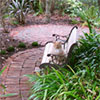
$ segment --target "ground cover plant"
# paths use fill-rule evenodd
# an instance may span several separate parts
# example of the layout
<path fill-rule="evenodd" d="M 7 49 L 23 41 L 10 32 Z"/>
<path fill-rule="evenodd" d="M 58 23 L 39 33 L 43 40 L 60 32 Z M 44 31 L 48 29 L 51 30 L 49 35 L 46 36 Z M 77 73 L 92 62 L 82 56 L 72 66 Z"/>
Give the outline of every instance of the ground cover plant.
<path fill-rule="evenodd" d="M 39 46 L 38 42 L 33 42 L 32 44 L 33 48 L 35 46 Z"/>
<path fill-rule="evenodd" d="M 26 48 L 26 47 L 25 43 L 21 42 L 22 43 L 19 43 L 18 47 L 21 48 Z"/>

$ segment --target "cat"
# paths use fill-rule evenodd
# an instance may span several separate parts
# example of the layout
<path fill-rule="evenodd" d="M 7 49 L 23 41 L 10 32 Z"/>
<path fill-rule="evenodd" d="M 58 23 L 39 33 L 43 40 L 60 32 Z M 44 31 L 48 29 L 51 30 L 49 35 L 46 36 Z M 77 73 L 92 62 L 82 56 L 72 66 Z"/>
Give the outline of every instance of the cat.
<path fill-rule="evenodd" d="M 63 63 L 63 62 L 65 59 L 65 53 L 62 47 L 62 43 L 57 41 L 55 43 L 54 41 L 50 54 L 47 55 L 49 58 L 51 55 L 52 59 L 51 61 L 57 64 L 59 64 Z M 53 55 L 53 56 L 52 57 L 52 55 Z"/>

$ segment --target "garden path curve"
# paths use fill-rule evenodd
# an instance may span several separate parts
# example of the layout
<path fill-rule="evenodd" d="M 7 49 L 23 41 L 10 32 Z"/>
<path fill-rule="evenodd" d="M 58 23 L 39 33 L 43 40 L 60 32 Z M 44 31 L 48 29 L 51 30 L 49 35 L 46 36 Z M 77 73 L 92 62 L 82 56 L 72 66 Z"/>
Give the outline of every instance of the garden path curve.
<path fill-rule="evenodd" d="M 6 92 L 4 93 L 17 93 L 18 95 L 11 97 L 4 98 L 0 98 L 0 100 L 27 100 L 29 92 L 30 85 L 29 84 L 26 77 L 23 77 L 23 75 L 28 74 L 34 74 L 34 70 L 35 66 L 39 66 L 43 53 L 44 48 L 42 47 L 38 47 L 40 48 L 35 48 L 24 51 L 18 52 L 20 53 L 15 54 L 6 60 L 5 64 L 7 67 L 7 68 L 4 72 L 2 76 L 3 83 L 4 83 L 6 87 Z M 10 34 L 10 35 L 12 38 L 20 40 L 25 42 L 32 43 L 33 41 L 37 41 L 42 42 L 43 46 L 47 41 L 52 40 L 52 34 L 56 33 L 54 34 L 64 35 L 68 34 L 73 26 L 60 25 L 56 25 L 48 24 L 46 25 L 35 25 L 23 27 L 20 27 L 13 30 Z M 82 32 L 83 31 L 87 32 L 89 30 L 86 28 L 79 28 L 78 32 L 79 36 Z M 35 63 L 38 62 L 38 64 Z"/>
<path fill-rule="evenodd" d="M 2 98 L 0 98 L 0 100 L 27 100 L 29 92 L 30 84 L 29 86 L 28 78 L 23 76 L 23 75 L 28 74 L 34 74 L 34 69 L 36 65 L 37 67 L 40 63 L 43 52 L 43 47 L 39 48 L 35 48 L 20 52 L 16 54 L 15 54 L 9 58 L 7 60 L 5 66 L 6 64 L 7 68 L 4 72 L 2 76 L 3 84 L 5 84 L 6 88 L 6 90 L 5 94 L 10 93 L 17 93 L 17 95 L 12 97 Z M 37 62 L 39 63 L 36 63 Z"/>
<path fill-rule="evenodd" d="M 37 41 L 43 45 L 48 41 L 49 41 L 53 40 L 52 35 L 53 34 L 63 35 L 67 35 L 69 34 L 71 29 L 72 29 L 73 26 L 69 25 L 60 25 L 48 24 L 44 25 L 46 24 L 42 25 L 34 25 L 23 27 L 16 28 L 13 30 L 12 31 L 10 34 L 10 36 L 14 38 L 15 39 L 25 42 L 27 42 L 31 44 L 32 42 Z M 81 35 L 82 35 L 83 32 L 81 31 L 88 32 L 88 28 L 84 27 L 86 28 L 79 27 L 78 30 L 78 34 Z"/>

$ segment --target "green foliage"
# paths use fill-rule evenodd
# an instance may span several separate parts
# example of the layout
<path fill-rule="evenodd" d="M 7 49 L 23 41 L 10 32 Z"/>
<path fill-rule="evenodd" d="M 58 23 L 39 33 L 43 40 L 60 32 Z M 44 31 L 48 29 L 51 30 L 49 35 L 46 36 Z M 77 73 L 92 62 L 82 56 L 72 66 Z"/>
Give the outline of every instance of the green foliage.
<path fill-rule="evenodd" d="M 76 66 L 74 65 L 78 66 L 76 65 L 80 66 L 81 70 L 82 69 L 84 68 L 84 64 L 85 65 L 92 67 L 93 70 L 98 73 L 99 70 L 100 72 L 100 34 L 98 34 L 95 32 L 91 33 L 84 33 L 84 37 L 81 37 L 80 41 L 79 39 L 79 44 L 75 49 L 73 52 L 70 62 L 71 66 Z"/>
<path fill-rule="evenodd" d="M 82 8 L 82 2 L 75 0 L 68 0 L 68 6 L 65 11 L 70 13 L 71 18 L 72 17 L 76 17 L 77 16 L 76 12 L 80 9 Z"/>
<path fill-rule="evenodd" d="M 67 0 L 56 0 L 55 5 L 56 5 L 55 8 L 58 9 L 60 14 L 63 14 L 66 8 L 67 5 L 68 7 L 67 2 Z"/>
<path fill-rule="evenodd" d="M 44 6 L 43 1 L 39 0 L 30 0 L 26 2 L 30 2 L 34 11 L 40 13 L 40 14 L 43 13 L 43 9 L 45 5 Z"/>
<path fill-rule="evenodd" d="M 80 17 L 82 21 L 86 23 L 87 22 L 88 24 L 87 20 L 93 25 L 95 26 L 93 27 L 98 27 L 99 29 L 100 25 L 100 14 L 98 5 L 97 0 L 77 0 L 79 1 L 75 0 L 58 0 L 56 1 L 57 3 L 56 2 L 57 9 L 61 12 L 59 13 L 65 14 L 63 13 L 68 13 L 71 18 L 72 16 L 72 19 L 76 17 Z M 84 26 L 84 23 L 83 24 Z"/>
<path fill-rule="evenodd" d="M 99 86 L 100 86 L 99 82 L 95 79 L 92 80 L 91 77 L 92 77 L 91 75 L 93 74 L 89 74 L 88 70 L 86 69 L 82 70 L 78 70 L 75 74 L 70 71 L 66 69 L 61 68 L 58 70 L 57 70 L 53 68 L 50 71 L 50 68 L 48 72 L 41 75 L 25 75 L 30 79 L 28 80 L 32 83 L 35 82 L 31 89 L 31 94 L 28 100 L 33 100 L 33 97 L 36 100 L 93 100 L 94 97 L 95 99 L 100 98 L 100 94 L 99 93 L 100 89 Z"/>
<path fill-rule="evenodd" d="M 99 10 L 99 8 L 94 6 L 90 6 L 92 7 L 85 8 L 78 11 L 77 10 L 77 14 L 83 21 L 87 21 L 87 20 L 92 24 L 95 26 L 98 26 L 96 27 L 100 26 L 100 18 L 99 13 L 100 15 Z"/>
<path fill-rule="evenodd" d="M 39 0 L 33 0 L 33 1 L 32 5 L 35 12 L 38 12 L 39 10 Z"/>
<path fill-rule="evenodd" d="M 15 20 L 11 22 L 12 24 L 17 25 L 20 23 L 16 20 Z"/>
<path fill-rule="evenodd" d="M 11 97 L 12 96 L 16 96 L 18 94 L 16 93 L 8 93 L 10 94 L 0 95 L 1 98 Z"/>
<path fill-rule="evenodd" d="M 7 49 L 8 52 L 14 52 L 15 48 L 13 46 L 9 46 Z"/>
<path fill-rule="evenodd" d="M 12 0 L 11 4 L 9 6 L 10 14 L 13 14 L 15 18 L 16 18 L 19 23 L 24 24 L 25 22 L 25 17 L 29 11 L 30 10 L 29 7 L 28 3 L 24 0 L 18 1 L 20 0 Z"/>
<path fill-rule="evenodd" d="M 0 72 L 0 76 L 1 76 L 3 72 L 4 72 L 7 67 L 4 67 Z"/>
<path fill-rule="evenodd" d="M 6 54 L 6 50 L 2 50 L 1 49 L 0 54 L 5 55 Z"/>
<path fill-rule="evenodd" d="M 95 5 L 93 6 L 98 6 L 98 0 L 79 0 L 86 6 L 90 6 Z"/>
<path fill-rule="evenodd" d="M 39 46 L 38 42 L 34 42 L 33 41 L 32 46 Z"/>
<path fill-rule="evenodd" d="M 26 47 L 25 43 L 21 42 L 22 43 L 19 43 L 18 47 L 21 48 L 26 48 Z"/>
<path fill-rule="evenodd" d="M 72 18 L 71 20 L 71 24 L 79 24 L 79 21 L 75 20 L 77 19 Z"/>

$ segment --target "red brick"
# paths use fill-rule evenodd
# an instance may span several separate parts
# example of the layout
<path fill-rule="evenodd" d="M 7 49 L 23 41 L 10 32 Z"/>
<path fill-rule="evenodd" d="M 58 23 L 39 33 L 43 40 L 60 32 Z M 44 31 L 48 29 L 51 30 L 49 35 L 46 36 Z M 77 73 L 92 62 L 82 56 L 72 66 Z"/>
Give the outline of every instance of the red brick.
<path fill-rule="evenodd" d="M 5 91 L 6 95 L 8 93 L 15 93 L 19 94 L 20 90 L 19 92 L 19 85 L 6 85 L 6 93 Z"/>

